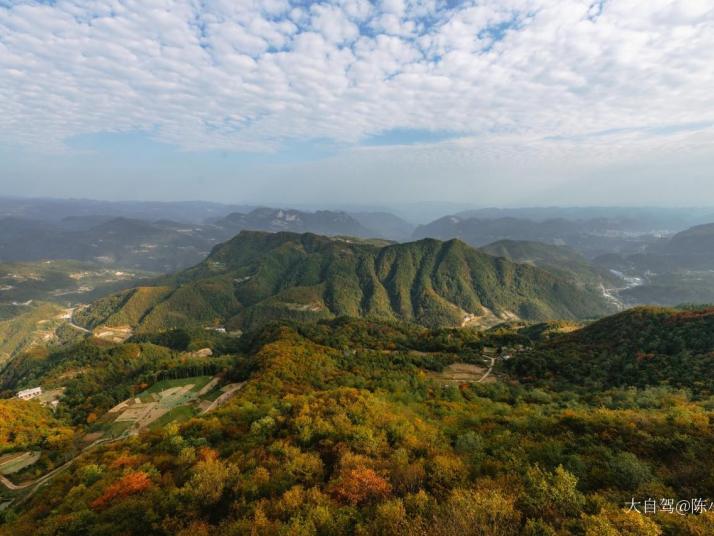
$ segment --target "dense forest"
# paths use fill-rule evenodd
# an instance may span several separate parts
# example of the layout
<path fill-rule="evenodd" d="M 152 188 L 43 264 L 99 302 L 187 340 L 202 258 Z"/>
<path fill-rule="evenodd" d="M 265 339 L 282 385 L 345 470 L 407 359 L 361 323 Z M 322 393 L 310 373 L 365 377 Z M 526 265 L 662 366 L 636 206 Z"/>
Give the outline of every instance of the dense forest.
<path fill-rule="evenodd" d="M 65 445 L 67 441 L 74 435 L 71 427 L 62 424 L 60 420 L 56 419 L 48 409 L 43 407 L 37 402 L 31 401 L 27 402 L 15 399 L 9 400 L 0 400 L 0 455 L 7 451 L 11 451 L 34 446 L 42 446 L 57 450 Z"/>
<path fill-rule="evenodd" d="M 604 319 L 571 334 L 539 344 L 530 352 L 508 363 L 508 370 L 516 374 L 523 382 L 569 386 L 578 386 L 588 389 L 631 386 L 642 387 L 658 384 L 689 388 L 696 393 L 710 393 L 714 391 L 714 379 L 710 373 L 714 364 L 714 309 L 675 310 L 666 308 L 640 307 Z"/>
<path fill-rule="evenodd" d="M 651 515 L 627 510 L 633 500 L 641 507 L 647 501 L 708 499 L 714 496 L 711 417 L 714 400 L 706 386 L 684 376 L 678 386 L 668 385 L 652 374 L 636 385 L 591 381 L 600 387 L 582 390 L 573 378 L 534 385 L 516 365 L 557 350 L 630 340 L 631 322 L 642 335 L 621 351 L 660 352 L 661 359 L 676 357 L 681 349 L 706 359 L 705 322 L 710 312 L 640 310 L 577 330 L 567 324 L 502 326 L 485 332 L 451 329 L 431 330 L 412 325 L 343 318 L 311 324 L 271 323 L 238 339 L 201 330 L 148 334 L 119 345 L 92 339 L 70 348 L 27 359 L 6 386 L 22 381 L 67 385 L 55 418 L 78 430 L 94 427 L 92 415 L 172 371 L 172 377 L 216 372 L 244 386 L 228 404 L 206 415 L 194 416 L 89 450 L 26 501 L 4 510 L 0 534 L 156 534 L 309 534 L 648 535 L 711 534 L 714 530 L 714 514 L 706 512 L 669 513 L 664 506 Z M 494 382 L 444 380 L 449 366 L 459 362 L 482 366 L 486 355 L 498 355 Z M 668 321 L 678 327 L 683 349 L 668 346 L 670 337 L 657 330 Z M 213 356 L 197 356 L 194 350 L 206 345 L 214 349 Z M 47 438 L 31 438 L 39 446 Z"/>

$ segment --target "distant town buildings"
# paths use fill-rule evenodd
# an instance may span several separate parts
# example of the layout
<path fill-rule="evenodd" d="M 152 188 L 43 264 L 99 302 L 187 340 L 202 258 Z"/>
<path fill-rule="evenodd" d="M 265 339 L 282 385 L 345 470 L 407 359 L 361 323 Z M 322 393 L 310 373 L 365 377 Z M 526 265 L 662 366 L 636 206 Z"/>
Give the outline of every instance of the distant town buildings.
<path fill-rule="evenodd" d="M 41 387 L 36 387 L 34 388 L 26 389 L 18 392 L 17 397 L 22 400 L 30 400 L 41 396 L 43 391 Z"/>

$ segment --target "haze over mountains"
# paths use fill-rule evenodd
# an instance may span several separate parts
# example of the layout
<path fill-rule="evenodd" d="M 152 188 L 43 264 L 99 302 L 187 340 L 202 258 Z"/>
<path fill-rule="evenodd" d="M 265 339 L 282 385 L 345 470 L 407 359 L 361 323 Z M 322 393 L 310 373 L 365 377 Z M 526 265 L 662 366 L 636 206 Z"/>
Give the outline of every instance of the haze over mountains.
<path fill-rule="evenodd" d="M 605 253 L 633 253 L 639 251 L 659 238 L 687 228 L 692 225 L 711 221 L 714 217 L 709 208 L 689 211 L 663 209 L 659 211 L 643 209 L 574 209 L 516 209 L 508 210 L 486 209 L 445 216 L 427 224 L 418 226 L 413 235 L 416 238 L 430 236 L 443 239 L 457 237 L 477 247 L 502 239 L 535 241 L 558 245 L 568 245 L 591 259 Z"/>
<path fill-rule="evenodd" d="M 273 231 L 312 232 L 320 234 L 386 238 L 400 240 L 409 238 L 413 226 L 397 216 L 381 212 L 360 212 L 353 215 L 339 211 L 326 211 L 307 212 L 290 209 L 248 208 L 238 213 L 235 206 L 206 203 L 113 203 L 103 202 L 28 200 L 18 206 L 0 204 L 0 261 L 31 261 L 47 259 L 67 259 L 96 262 L 107 265 L 167 273 L 196 264 L 204 258 L 215 244 L 228 239 L 243 229 Z"/>
<path fill-rule="evenodd" d="M 668 209 L 600 207 L 548 207 L 496 209 L 476 209 L 445 216 L 417 225 L 387 211 L 304 210 L 197 202 L 173 203 L 111 202 L 102 201 L 0 198 L 0 262 L 18 262 L 60 259 L 86 262 L 101 267 L 168 274 L 200 263 L 214 247 L 244 230 L 306 232 L 329 236 L 348 236 L 405 242 L 425 238 L 444 240 L 457 238 L 488 253 L 531 264 L 561 275 L 568 271 L 578 284 L 602 285 L 613 299 L 627 304 L 648 303 L 675 305 L 684 302 L 706 302 L 714 300 L 714 279 L 709 272 L 714 265 L 711 242 L 714 209 Z"/>

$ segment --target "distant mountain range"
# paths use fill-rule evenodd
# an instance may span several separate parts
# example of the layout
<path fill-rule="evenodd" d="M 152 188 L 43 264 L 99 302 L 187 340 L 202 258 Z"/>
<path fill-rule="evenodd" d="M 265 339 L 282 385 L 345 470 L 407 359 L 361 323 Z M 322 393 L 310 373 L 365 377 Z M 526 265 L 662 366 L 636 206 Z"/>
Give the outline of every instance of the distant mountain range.
<path fill-rule="evenodd" d="M 641 230 L 638 222 L 625 219 L 598 219 L 578 220 L 562 219 L 535 220 L 513 217 L 485 218 L 453 215 L 441 218 L 426 225 L 417 226 L 413 234 L 412 239 L 427 237 L 442 239 L 458 238 L 476 247 L 480 247 L 499 240 L 532 241 L 555 245 L 567 245 L 588 258 L 593 258 L 606 253 L 616 253 L 631 254 L 643 250 L 647 245 L 657 241 L 659 236 L 651 227 L 649 233 Z"/>
<path fill-rule="evenodd" d="M 621 273 L 633 280 L 637 280 L 637 284 L 621 291 L 620 295 L 627 304 L 654 304 L 668 306 L 673 306 L 685 303 L 696 303 L 703 304 L 714 303 L 714 223 L 696 226 L 676 234 L 670 238 L 660 240 L 647 247 L 643 252 L 630 255 L 612 254 L 600 256 L 593 261 L 595 265 Z"/>
<path fill-rule="evenodd" d="M 472 209 L 454 213 L 459 218 L 493 219 L 508 218 L 524 219 L 539 222 L 555 220 L 585 221 L 590 220 L 604 222 L 608 225 L 615 224 L 630 231 L 648 232 L 654 230 L 672 230 L 685 229 L 695 225 L 714 220 L 714 208 L 710 207 L 671 208 L 655 207 L 609 207 L 605 206 L 597 207 L 559 207 L 537 207 L 489 208 Z"/>
<path fill-rule="evenodd" d="M 689 225 L 712 218 L 712 209 L 628 209 L 619 207 L 478 209 L 456 213 L 417 227 L 390 212 L 321 210 L 312 212 L 290 208 L 270 208 L 197 202 L 181 203 L 156 203 L 0 198 L 0 263 L 51 260 L 74 260 L 121 270 L 172 273 L 200 263 L 214 247 L 244 230 L 305 233 L 377 240 L 374 245 L 384 245 L 383 241 L 405 242 L 431 238 L 447 241 L 456 238 L 494 255 L 541 268 L 576 285 L 598 288 L 602 284 L 627 305 L 649 303 L 665 305 L 714 302 L 714 224 Z"/>
<path fill-rule="evenodd" d="M 673 259 L 673 263 L 678 267 L 692 269 L 711 269 L 714 262 L 714 223 L 710 223 L 693 227 L 676 234 L 664 243 L 649 248 L 648 253 L 652 255 Z"/>
<path fill-rule="evenodd" d="M 677 270 L 708 270 L 714 268 L 714 223 L 692 227 L 651 244 L 640 253 L 628 255 L 622 255 L 611 254 L 601 256 L 595 259 L 596 263 L 625 271 L 650 271 L 659 273 Z"/>
<path fill-rule="evenodd" d="M 36 220 L 55 223 L 66 219 L 79 218 L 99 218 L 109 219 L 118 218 L 137 219 L 153 221 L 162 219 L 193 223 L 202 223 L 208 219 L 222 217 L 231 212 L 247 212 L 255 208 L 255 205 L 224 204 L 200 201 L 157 202 L 145 201 L 106 201 L 86 199 L 22 198 L 0 196 L 0 220 L 7 217 Z"/>
<path fill-rule="evenodd" d="M 402 244 L 382 245 L 352 239 L 332 238 L 311 234 L 245 232 L 216 247 L 206 259 L 195 267 L 158 281 L 155 285 L 122 292 L 100 300 L 76 316 L 76 320 L 89 329 L 102 325 L 129 325 L 143 332 L 199 325 L 244 329 L 254 327 L 275 319 L 312 320 L 344 316 L 411 321 L 427 326 L 492 325 L 509 319 L 572 319 L 601 316 L 613 310 L 601 293 L 535 267 L 487 255 L 457 240 L 443 242 L 431 239 Z"/>
<path fill-rule="evenodd" d="M 98 262 L 108 265 L 139 269 L 157 272 L 170 272 L 199 262 L 221 238 L 205 227 L 168 221 L 158 221 L 152 222 L 123 218 L 99 220 L 95 217 L 87 218 L 72 218 L 65 222 L 54 223 L 14 218 L 0 219 L 0 261 L 30 261 L 50 259 L 67 259 Z"/>
<path fill-rule="evenodd" d="M 172 220 L 147 220 L 97 215 L 83 215 L 69 216 L 57 222 L 14 217 L 0 218 L 0 261 L 32 261 L 48 259 L 68 259 L 103 263 L 107 265 L 167 273 L 188 267 L 201 261 L 215 244 L 226 240 L 242 230 L 309 232 L 328 235 L 341 235 L 367 238 L 402 239 L 409 236 L 413 226 L 393 215 L 384 213 L 358 213 L 353 216 L 344 212 L 327 211 L 307 212 L 292 210 L 258 208 L 247 213 L 235 212 L 202 224 L 177 222 Z"/>
<path fill-rule="evenodd" d="M 308 232 L 330 236 L 340 235 L 367 238 L 378 238 L 398 240 L 407 239 L 414 228 L 411 224 L 389 213 L 375 212 L 348 213 L 344 212 L 322 210 L 314 212 L 307 212 L 290 209 L 259 208 L 247 213 L 232 213 L 212 223 L 234 234 L 242 230 L 255 230 L 275 232 L 284 231 L 301 233 Z"/>
<path fill-rule="evenodd" d="M 236 232 L 243 230 L 260 230 L 274 232 L 284 231 L 299 232 L 310 232 L 333 235 L 360 236 L 365 236 L 369 231 L 353 218 L 342 212 L 320 211 L 313 213 L 306 213 L 298 210 L 282 209 L 260 208 L 246 214 L 240 213 L 233 213 L 214 223 L 220 227 Z"/>

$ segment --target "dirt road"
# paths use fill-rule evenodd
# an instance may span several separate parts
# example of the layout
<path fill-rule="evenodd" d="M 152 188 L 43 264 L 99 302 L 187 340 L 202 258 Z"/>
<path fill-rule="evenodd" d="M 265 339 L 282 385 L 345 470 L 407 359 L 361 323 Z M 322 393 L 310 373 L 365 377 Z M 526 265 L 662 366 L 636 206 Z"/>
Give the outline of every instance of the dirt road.
<path fill-rule="evenodd" d="M 490 364 L 488 369 L 484 375 L 478 380 L 477 379 L 477 383 L 481 383 L 485 381 L 488 376 L 490 375 L 495 364 L 495 357 L 491 357 L 490 360 Z"/>

